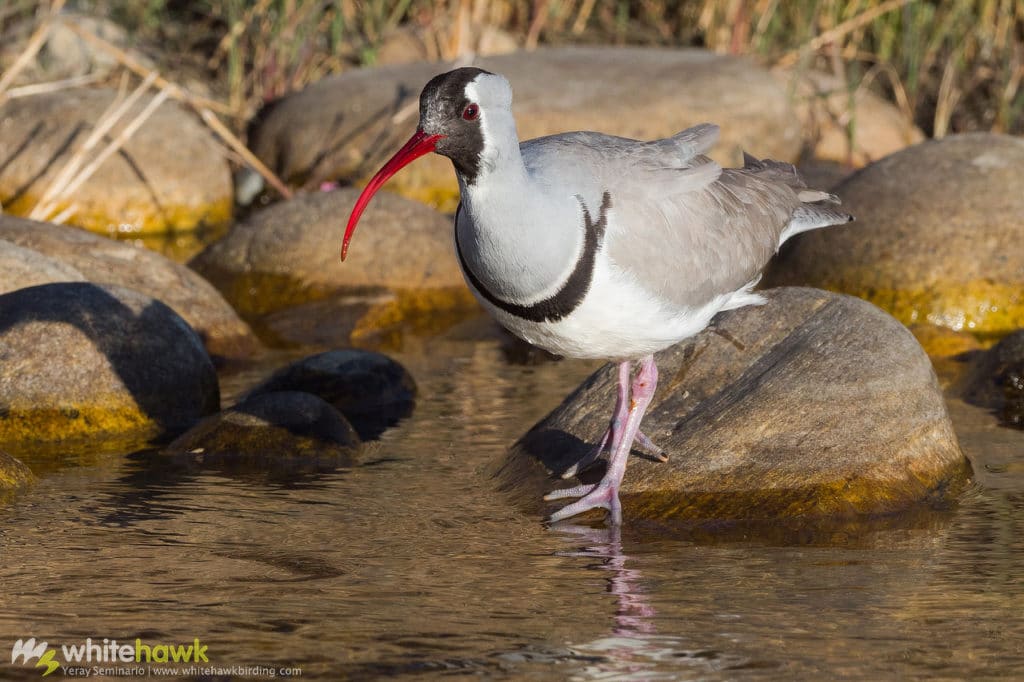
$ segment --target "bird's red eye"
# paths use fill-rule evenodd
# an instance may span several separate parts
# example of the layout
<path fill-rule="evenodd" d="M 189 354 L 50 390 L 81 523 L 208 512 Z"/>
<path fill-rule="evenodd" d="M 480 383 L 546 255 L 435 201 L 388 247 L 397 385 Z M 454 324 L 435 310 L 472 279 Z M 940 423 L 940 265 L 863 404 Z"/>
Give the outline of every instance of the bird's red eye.
<path fill-rule="evenodd" d="M 477 104 L 472 103 L 467 105 L 464 109 L 462 113 L 462 118 L 468 121 L 476 120 L 479 116 L 479 108 Z"/>

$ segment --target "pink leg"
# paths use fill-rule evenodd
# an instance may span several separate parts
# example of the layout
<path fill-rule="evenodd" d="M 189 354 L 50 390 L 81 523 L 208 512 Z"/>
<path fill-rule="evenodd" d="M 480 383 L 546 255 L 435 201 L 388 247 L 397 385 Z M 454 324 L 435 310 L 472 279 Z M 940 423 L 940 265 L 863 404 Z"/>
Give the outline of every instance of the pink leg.
<path fill-rule="evenodd" d="M 601 507 L 609 510 L 611 525 L 621 525 L 621 508 L 618 493 L 625 471 L 628 455 L 639 430 L 640 423 L 656 390 L 658 374 L 653 356 L 647 356 L 641 362 L 641 368 L 632 385 L 632 400 L 618 442 L 614 443 L 608 469 L 603 478 L 596 484 L 555 491 L 544 497 L 546 501 L 568 497 L 582 498 L 551 515 L 548 520 L 555 522 L 571 517 L 588 510 Z"/>
<path fill-rule="evenodd" d="M 568 468 L 562 475 L 563 479 L 571 478 L 598 459 L 611 440 L 610 448 L 613 452 L 618 447 L 619 437 L 628 414 L 628 404 L 631 366 L 631 361 L 624 361 L 619 364 L 618 371 L 618 385 L 616 405 L 610 424 L 598 446 L 592 450 L 582 459 Z"/>
<path fill-rule="evenodd" d="M 599 444 L 580 460 L 569 467 L 560 475 L 564 479 L 572 478 L 587 468 L 600 457 L 607 446 L 613 453 L 618 444 L 618 436 L 628 415 L 628 402 L 630 378 L 631 361 L 625 361 L 619 364 L 619 373 L 617 397 L 615 408 L 612 419 Z M 641 431 L 637 431 L 636 443 L 650 452 L 660 461 L 667 462 L 668 458 L 664 451 L 654 443 Z"/>

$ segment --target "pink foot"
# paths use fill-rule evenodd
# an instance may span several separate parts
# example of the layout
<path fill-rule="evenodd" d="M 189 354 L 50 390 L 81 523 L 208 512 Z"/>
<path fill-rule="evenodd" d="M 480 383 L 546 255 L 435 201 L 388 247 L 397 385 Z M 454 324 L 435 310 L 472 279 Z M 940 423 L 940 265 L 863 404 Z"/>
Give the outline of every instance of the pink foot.
<path fill-rule="evenodd" d="M 642 361 L 640 370 L 632 385 L 632 405 L 628 408 L 624 425 L 619 418 L 622 408 L 626 403 L 627 394 L 623 387 L 629 376 L 628 362 L 620 364 L 620 400 L 610 429 L 612 444 L 608 469 L 601 481 L 594 485 L 583 485 L 572 488 L 553 491 L 543 499 L 550 500 L 572 497 L 581 497 L 577 501 L 552 514 L 547 521 L 554 523 L 595 508 L 609 509 L 609 520 L 612 525 L 620 525 L 622 520 L 621 507 L 618 494 L 625 471 L 628 455 L 634 441 L 638 436 L 640 423 L 656 389 L 658 375 L 653 356 L 647 356 Z"/>

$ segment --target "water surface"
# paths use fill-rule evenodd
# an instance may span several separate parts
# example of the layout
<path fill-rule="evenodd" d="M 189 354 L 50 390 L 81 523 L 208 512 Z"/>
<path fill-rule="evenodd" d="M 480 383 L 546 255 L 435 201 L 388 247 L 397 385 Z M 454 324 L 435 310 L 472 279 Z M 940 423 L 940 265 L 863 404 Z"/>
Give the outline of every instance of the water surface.
<path fill-rule="evenodd" d="M 494 490 L 487 476 L 491 465 L 519 435 L 558 403 L 594 366 L 574 362 L 511 365 L 498 340 L 417 342 L 394 353 L 416 376 L 422 394 L 414 414 L 370 446 L 357 467 L 293 480 L 210 471 L 186 472 L 155 464 L 145 452 L 17 453 L 44 476 L 0 515 L 0 679 L 37 679 L 41 670 L 7 663 L 8 642 L 32 636 L 56 645 L 103 639 L 207 643 L 210 666 L 299 666 L 304 679 L 415 677 L 468 674 L 500 679 L 913 679 L 1016 678 L 1024 664 L 1024 434 L 999 427 L 986 412 L 957 403 L 950 405 L 978 483 L 951 509 L 919 510 L 894 519 L 802 533 L 677 534 L 635 523 L 616 533 L 599 525 L 544 528 L 540 516 L 518 509 Z M 285 360 L 281 358 L 223 380 L 227 401 Z"/>

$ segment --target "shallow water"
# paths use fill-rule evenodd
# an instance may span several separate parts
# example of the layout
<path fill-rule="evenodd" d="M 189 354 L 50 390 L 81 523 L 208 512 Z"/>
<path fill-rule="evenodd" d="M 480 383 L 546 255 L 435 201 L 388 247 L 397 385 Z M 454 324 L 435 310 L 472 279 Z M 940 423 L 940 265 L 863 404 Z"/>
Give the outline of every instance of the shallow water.
<path fill-rule="evenodd" d="M 631 524 L 618 534 L 600 526 L 547 528 L 492 489 L 487 472 L 511 442 L 560 401 L 594 366 L 570 362 L 512 365 L 497 340 L 417 342 L 392 353 L 416 375 L 422 393 L 414 414 L 381 437 L 352 469 L 295 481 L 208 471 L 188 473 L 152 465 L 146 454 L 90 453 L 88 457 L 16 453 L 44 474 L 37 485 L 0 511 L 0 679 L 37 679 L 41 670 L 7 663 L 7 641 L 36 636 L 55 646 L 101 640 L 205 643 L 210 666 L 300 667 L 303 680 L 470 674 L 502 679 L 854 679 L 1019 677 L 1024 661 L 1024 433 L 1000 428 L 986 412 L 957 403 L 951 405 L 965 449 L 975 467 L 977 483 L 951 510 L 924 510 L 875 523 L 788 534 L 673 535 L 660 528 Z M 223 379 L 226 403 L 286 358 Z"/>

